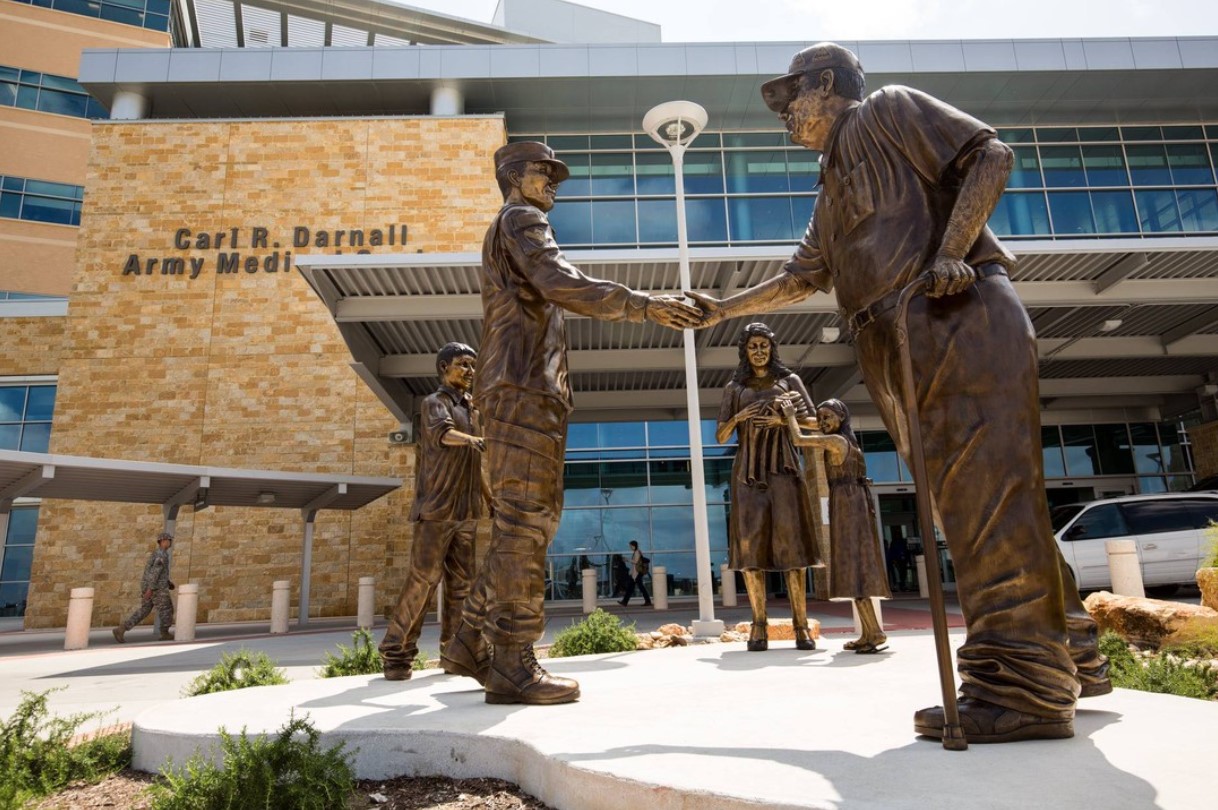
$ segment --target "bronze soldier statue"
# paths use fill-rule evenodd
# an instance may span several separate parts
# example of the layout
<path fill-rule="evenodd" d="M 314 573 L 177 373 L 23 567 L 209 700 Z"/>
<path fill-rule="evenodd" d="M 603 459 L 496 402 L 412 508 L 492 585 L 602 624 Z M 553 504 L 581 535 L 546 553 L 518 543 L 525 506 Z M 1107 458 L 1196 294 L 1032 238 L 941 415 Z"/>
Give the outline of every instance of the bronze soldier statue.
<path fill-rule="evenodd" d="M 740 363 L 724 392 L 717 423 L 716 442 L 726 444 L 735 431 L 738 445 L 732 469 L 729 538 L 729 569 L 742 571 L 752 612 L 748 651 L 768 650 L 768 625 L 766 599 L 766 571 L 783 571 L 792 608 L 793 629 L 797 650 L 815 650 L 815 642 L 809 631 L 806 610 L 806 568 L 821 565 L 816 543 L 814 514 L 799 453 L 792 441 L 781 406 L 790 394 L 799 404 L 798 415 L 809 427 L 816 426 L 807 404 L 810 400 L 802 380 L 780 361 L 774 333 L 765 323 L 751 323 L 742 330 L 738 344 Z"/>
<path fill-rule="evenodd" d="M 853 52 L 832 43 L 819 43 L 796 54 L 788 73 L 762 85 L 763 100 L 785 123 L 794 141 L 821 153 L 821 192 L 805 236 L 780 275 L 726 300 L 696 296 L 708 326 L 727 318 L 774 310 L 835 288 L 842 317 L 853 336 L 863 379 L 900 451 L 909 460 L 906 402 L 916 402 L 937 515 L 954 561 L 968 638 L 957 654 L 962 681 L 961 722 L 970 743 L 1070 737 L 1081 678 L 1084 694 L 1109 690 L 1105 662 L 1095 646 L 1094 625 L 1072 608 L 1068 634 L 1066 600 L 1069 589 L 1052 535 L 1044 489 L 1040 436 L 1036 347 L 1032 327 L 1008 277 L 1015 260 L 985 225 L 1003 192 L 1014 158 L 991 127 L 944 103 L 909 87 L 887 86 L 863 99 L 864 70 Z M 900 291 L 925 273 L 930 285 L 909 307 L 907 344 L 900 349 L 894 312 Z M 942 736 L 943 710 L 938 707 L 917 712 L 914 729 L 929 736 Z M 902 349 L 912 354 L 915 391 L 903 390 L 898 362 Z"/>
<path fill-rule="evenodd" d="M 604 320 L 651 321 L 677 330 L 699 324 L 701 311 L 674 297 L 649 295 L 612 282 L 589 278 L 564 258 L 545 213 L 553 207 L 558 186 L 570 172 L 546 144 L 517 141 L 495 152 L 496 178 L 505 200 L 484 238 L 481 288 L 484 316 L 476 400 L 483 414 L 494 509 L 491 541 L 485 561 L 464 608 L 463 623 L 443 652 L 451 670 L 470 675 L 484 683 L 487 703 L 557 704 L 577 700 L 580 688 L 574 680 L 552 676 L 538 664 L 531 649 L 544 630 L 543 600 L 546 550 L 558 526 L 562 504 L 562 475 L 572 394 L 568 378 L 565 310 Z M 494 647 L 488 662 L 487 642 Z"/>
<path fill-rule="evenodd" d="M 439 389 L 422 400 L 414 501 L 410 517 L 415 527 L 409 570 L 380 649 L 386 680 L 410 679 L 424 616 L 441 576 L 444 582 L 444 601 L 438 608 L 441 620 L 441 648 L 452 637 L 460 621 L 462 605 L 470 590 L 475 568 L 474 552 L 477 520 L 485 515 L 484 502 L 489 503 L 489 490 L 482 474 L 482 453 L 485 448 L 477 411 L 472 405 L 470 393 L 476 372 L 476 351 L 463 343 L 449 342 L 436 355 L 436 368 L 441 381 Z M 442 656 L 441 667 L 448 668 Z"/>

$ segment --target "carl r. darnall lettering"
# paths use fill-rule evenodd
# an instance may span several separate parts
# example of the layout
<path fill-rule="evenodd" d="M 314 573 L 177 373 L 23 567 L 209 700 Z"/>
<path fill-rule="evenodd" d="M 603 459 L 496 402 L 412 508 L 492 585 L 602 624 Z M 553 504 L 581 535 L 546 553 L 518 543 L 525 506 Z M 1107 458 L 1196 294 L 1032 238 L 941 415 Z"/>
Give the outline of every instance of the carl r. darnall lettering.
<path fill-rule="evenodd" d="M 345 248 L 355 248 L 357 253 L 370 253 L 369 247 L 405 245 L 407 241 L 407 226 L 403 224 L 389 224 L 384 228 L 362 229 L 313 229 L 303 226 L 292 227 L 289 239 L 274 240 L 266 227 L 234 228 L 218 231 L 196 230 L 186 227 L 178 228 L 173 235 L 173 247 L 179 250 L 216 250 L 215 271 L 219 274 L 288 272 L 292 269 L 292 251 L 285 248 L 335 248 L 338 254 Z M 202 273 L 207 263 L 207 257 L 156 256 L 148 257 L 132 252 L 124 264 L 122 275 L 182 275 L 194 279 Z M 243 250 L 260 252 L 243 254 Z"/>

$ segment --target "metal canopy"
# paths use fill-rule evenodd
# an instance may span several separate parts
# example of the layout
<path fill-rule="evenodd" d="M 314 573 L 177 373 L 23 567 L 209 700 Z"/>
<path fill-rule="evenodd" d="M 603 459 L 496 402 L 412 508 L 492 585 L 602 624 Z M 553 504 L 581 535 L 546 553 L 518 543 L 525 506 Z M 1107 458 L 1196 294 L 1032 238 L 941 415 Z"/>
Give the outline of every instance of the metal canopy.
<path fill-rule="evenodd" d="M 1008 243 L 1021 259 L 1013 279 L 1038 333 L 1042 394 L 1047 410 L 1122 408 L 1133 418 L 1157 418 L 1197 406 L 1194 391 L 1218 368 L 1218 237 L 1169 237 L 1158 239 L 1046 240 Z M 479 254 L 320 255 L 298 256 L 297 266 L 336 321 L 352 353 L 355 369 L 400 421 L 408 423 L 417 398 L 435 389 L 434 353 L 449 340 L 479 345 L 482 309 L 478 288 Z M 632 419 L 660 411 L 672 416 L 683 414 L 682 354 L 678 333 L 653 325 L 610 323 L 571 315 L 568 323 L 571 377 L 579 420 Z M 874 414 L 858 373 L 850 338 L 839 317 L 835 296 L 817 294 L 788 309 L 762 316 L 781 335 L 783 360 L 800 371 L 816 398 L 842 397 L 863 415 Z M 772 277 L 790 256 L 789 246 L 746 248 L 704 248 L 691 250 L 692 285 L 720 298 Z M 567 256 L 588 275 L 618 281 L 639 290 L 678 292 L 676 249 L 568 251 Z M 698 360 L 706 415 L 712 415 L 738 357 L 735 341 L 742 323 L 732 320 L 699 334 Z"/>
<path fill-rule="evenodd" d="M 194 503 L 194 495 L 185 501 L 175 497 L 206 481 L 206 505 L 302 509 L 337 485 L 345 485 L 345 493 L 326 503 L 326 509 L 355 510 L 402 486 L 397 478 L 332 475 L 181 465 L 0 450 L 0 501 L 24 496 L 52 499 L 154 504 Z M 264 493 L 273 493 L 274 499 L 270 503 Z"/>

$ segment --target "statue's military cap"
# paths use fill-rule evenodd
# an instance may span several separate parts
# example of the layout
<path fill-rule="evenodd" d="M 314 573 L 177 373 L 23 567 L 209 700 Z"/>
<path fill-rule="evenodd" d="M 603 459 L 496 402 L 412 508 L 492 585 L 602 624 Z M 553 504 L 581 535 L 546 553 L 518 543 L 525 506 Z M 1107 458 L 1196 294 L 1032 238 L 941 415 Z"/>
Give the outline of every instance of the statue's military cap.
<path fill-rule="evenodd" d="M 802 76 L 829 68 L 838 67 L 847 68 L 863 74 L 863 69 L 856 55 L 848 49 L 831 42 L 821 42 L 799 51 L 792 59 L 788 73 L 765 82 L 761 89 L 764 101 L 769 109 L 777 113 L 782 112 L 799 91 L 799 81 Z"/>
<path fill-rule="evenodd" d="M 556 170 L 555 179 L 559 182 L 565 181 L 571 174 L 566 164 L 556 158 L 554 151 L 548 146 L 539 142 L 523 141 L 508 144 L 498 149 L 495 153 L 494 158 L 496 170 L 506 165 L 523 162 L 541 162 L 551 164 Z"/>

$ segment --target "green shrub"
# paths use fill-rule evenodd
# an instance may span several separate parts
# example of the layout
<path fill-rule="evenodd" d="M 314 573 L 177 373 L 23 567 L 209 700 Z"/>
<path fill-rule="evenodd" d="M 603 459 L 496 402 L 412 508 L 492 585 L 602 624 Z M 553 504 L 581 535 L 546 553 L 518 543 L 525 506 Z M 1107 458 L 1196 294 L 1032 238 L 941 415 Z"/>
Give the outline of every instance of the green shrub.
<path fill-rule="evenodd" d="M 416 655 L 412 663 L 412 669 L 418 671 L 426 669 L 430 657 L 424 652 L 420 650 Z"/>
<path fill-rule="evenodd" d="M 12 716 L 0 723 L 0 808 L 15 808 L 36 797 L 48 795 L 73 782 L 96 782 L 126 767 L 131 759 L 130 732 L 95 737 L 69 745 L 85 723 L 105 717 L 105 712 L 78 713 L 64 717 L 49 717 L 47 702 L 48 695 L 57 690 L 52 689 L 40 693 L 22 692 L 20 702 Z"/>
<path fill-rule="evenodd" d="M 252 652 L 244 649 L 233 653 L 222 654 L 219 662 L 209 670 L 195 678 L 184 690 L 184 696 L 193 696 L 265 685 L 279 685 L 288 683 L 284 671 L 276 667 L 274 662 L 263 652 Z"/>
<path fill-rule="evenodd" d="M 354 675 L 375 674 L 383 672 L 383 663 L 370 631 L 361 628 L 353 634 L 351 647 L 342 644 L 338 645 L 339 652 L 337 656 L 326 653 L 319 677 L 326 678 Z"/>
<path fill-rule="evenodd" d="M 1199 567 L 1203 568 L 1208 567 L 1218 567 L 1218 523 L 1211 521 L 1205 532 L 1205 538 L 1207 543 L 1206 552 L 1201 562 Z"/>
<path fill-rule="evenodd" d="M 549 651 L 549 656 L 555 658 L 600 653 L 632 651 L 637 648 L 634 622 L 623 628 L 618 617 L 602 610 L 598 609 L 583 620 L 559 632 Z"/>
<path fill-rule="evenodd" d="M 198 755 L 191 758 L 180 771 L 171 766 L 162 771 L 165 782 L 153 786 L 153 810 L 228 810 L 236 808 L 261 808 L 265 810 L 345 810 L 354 789 L 354 775 L 343 743 L 324 750 L 319 747 L 320 734 L 306 718 L 298 719 L 293 716 L 273 737 L 259 736 L 251 740 L 243 729 L 237 737 L 220 728 L 223 765 L 217 766 Z"/>
<path fill-rule="evenodd" d="M 1218 672 L 1205 666 L 1187 666 L 1175 656 L 1157 655 L 1143 660 L 1132 653 L 1123 639 L 1113 632 L 1107 632 L 1100 638 L 1100 651 L 1109 657 L 1111 679 L 1114 686 L 1144 691 L 1204 699 L 1218 698 Z"/>

